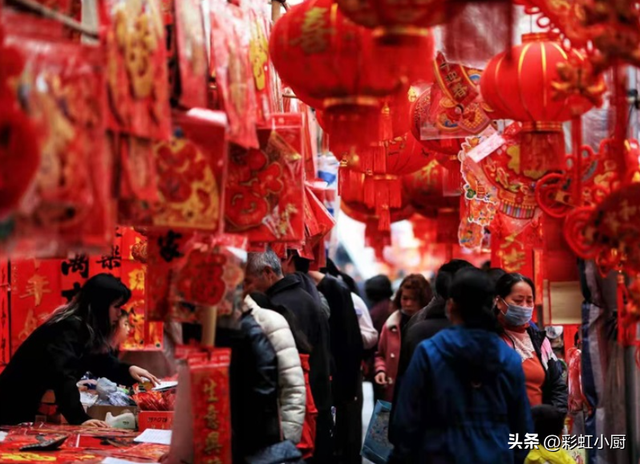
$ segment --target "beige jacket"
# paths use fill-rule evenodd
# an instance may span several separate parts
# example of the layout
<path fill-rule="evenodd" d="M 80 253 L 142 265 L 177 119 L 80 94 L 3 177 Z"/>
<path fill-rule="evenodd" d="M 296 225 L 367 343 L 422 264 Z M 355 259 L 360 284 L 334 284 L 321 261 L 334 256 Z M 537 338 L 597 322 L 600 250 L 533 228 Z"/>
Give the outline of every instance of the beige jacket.
<path fill-rule="evenodd" d="M 278 367 L 280 415 L 284 438 L 289 440 L 296 444 L 300 442 L 306 410 L 306 391 L 303 371 L 300 362 L 299 354 L 292 334 L 288 324 L 284 317 L 274 311 L 262 308 L 248 295 L 245 299 L 245 304 L 270 341 L 277 356 Z"/>

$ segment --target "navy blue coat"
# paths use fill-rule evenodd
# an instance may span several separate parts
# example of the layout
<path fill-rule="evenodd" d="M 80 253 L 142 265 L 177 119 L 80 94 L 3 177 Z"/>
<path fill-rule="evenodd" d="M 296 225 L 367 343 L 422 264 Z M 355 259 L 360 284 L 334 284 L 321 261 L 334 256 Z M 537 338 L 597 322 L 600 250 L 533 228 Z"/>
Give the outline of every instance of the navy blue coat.
<path fill-rule="evenodd" d="M 436 336 L 419 344 L 403 381 L 399 397 L 394 409 L 393 434 L 395 441 L 392 462 L 431 464 L 521 464 L 527 456 L 527 450 L 509 450 L 509 435 L 518 433 L 520 442 L 524 440 L 525 434 L 534 432 L 520 357 L 496 333 L 457 326 L 440 331 Z"/>

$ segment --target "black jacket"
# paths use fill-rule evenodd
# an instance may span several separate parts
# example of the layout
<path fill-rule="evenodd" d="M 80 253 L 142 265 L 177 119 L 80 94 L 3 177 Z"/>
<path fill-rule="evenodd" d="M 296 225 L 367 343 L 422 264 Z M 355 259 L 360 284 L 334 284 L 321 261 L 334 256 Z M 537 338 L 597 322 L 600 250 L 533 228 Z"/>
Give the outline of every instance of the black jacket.
<path fill-rule="evenodd" d="M 80 402 L 80 396 L 76 383 L 88 370 L 98 377 L 105 377 L 119 384 L 132 385 L 134 381 L 129 374 L 130 365 L 120 362 L 109 353 L 99 354 L 90 354 L 88 350 L 89 333 L 83 322 L 75 318 L 69 318 L 56 323 L 43 325 L 36 329 L 18 349 L 5 369 L 0 375 L 0 424 L 14 424 L 34 421 L 42 398 L 46 391 L 53 390 L 55 394 L 58 410 L 70 424 L 77 425 L 90 419 Z"/>
<path fill-rule="evenodd" d="M 436 295 L 429 304 L 418 313 L 412 317 L 405 328 L 406 336 L 402 339 L 402 343 L 397 376 L 398 381 L 408 368 L 415 350 L 421 342 L 434 336 L 441 330 L 451 326 L 451 322 L 447 319 L 445 310 L 446 306 L 446 301 Z M 396 385 L 396 390 L 400 390 Z"/>
<path fill-rule="evenodd" d="M 281 438 L 278 408 L 278 378 L 276 353 L 262 329 L 250 314 L 244 314 L 240 322 L 240 330 L 222 329 L 217 330 L 217 346 L 232 348 L 231 362 L 229 370 L 230 388 L 233 462 L 244 462 L 245 457 L 273 444 L 280 442 Z"/>
<path fill-rule="evenodd" d="M 360 373 L 364 352 L 361 333 L 350 290 L 341 281 L 327 274 L 318 285 L 318 291 L 324 295 L 330 307 L 330 316 L 329 320 L 332 360 L 332 392 L 335 405 L 342 404 L 353 401 L 358 396 L 360 389 Z"/>
<path fill-rule="evenodd" d="M 274 304 L 285 306 L 295 314 L 301 330 L 306 336 L 312 348 L 309 361 L 310 365 L 310 385 L 316 406 L 319 411 L 330 411 L 332 405 L 330 375 L 330 352 L 329 323 L 321 308 L 307 292 L 302 289 L 300 280 L 294 275 L 287 275 L 266 291 L 267 295 Z"/>
<path fill-rule="evenodd" d="M 568 410 L 568 387 L 562 376 L 563 370 L 561 363 L 554 356 L 547 361 L 545 371 L 545 380 L 542 387 L 543 399 L 543 403 L 551 405 L 566 413 Z M 543 353 L 542 346 L 546 337 L 546 332 L 543 330 L 539 330 L 535 324 L 531 323 L 527 331 L 530 336 L 536 353 L 543 367 L 545 366 L 544 360 L 550 353 Z"/>
<path fill-rule="evenodd" d="M 394 421 L 395 406 L 401 389 L 401 384 L 415 352 L 419 345 L 424 341 L 436 335 L 438 332 L 451 326 L 450 322 L 446 316 L 446 301 L 442 298 L 436 295 L 428 305 L 412 317 L 405 328 L 406 335 L 402 339 L 401 349 L 397 375 L 396 375 L 392 413 L 390 417 L 390 425 L 389 434 L 392 440 L 399 438 L 394 435 L 395 429 L 390 426 Z"/>

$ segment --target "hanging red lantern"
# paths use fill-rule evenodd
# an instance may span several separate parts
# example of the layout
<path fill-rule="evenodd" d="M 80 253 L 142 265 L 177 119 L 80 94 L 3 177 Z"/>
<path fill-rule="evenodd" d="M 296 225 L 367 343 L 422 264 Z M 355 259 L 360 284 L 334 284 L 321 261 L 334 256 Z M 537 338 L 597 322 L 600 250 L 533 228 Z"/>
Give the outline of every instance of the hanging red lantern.
<path fill-rule="evenodd" d="M 445 183 L 446 171 L 433 157 L 430 162 L 420 170 L 409 175 L 405 175 L 402 179 L 403 189 L 403 196 L 408 198 L 415 211 L 425 217 L 434 217 L 438 214 L 438 210 L 442 208 L 458 208 L 460 203 L 459 197 L 445 197 L 443 194 Z"/>
<path fill-rule="evenodd" d="M 483 74 L 481 82 L 482 97 L 501 117 L 523 122 L 521 165 L 525 170 L 546 171 L 559 167 L 564 155 L 564 135 L 562 129 L 562 123 L 586 112 L 594 105 L 584 97 L 577 95 L 569 97 L 557 90 L 555 85 L 560 81 L 559 68 L 584 63 L 584 57 L 575 51 L 565 52 L 556 36 L 548 33 L 523 34 L 521 45 L 514 46 L 510 51 L 499 54 L 490 61 Z"/>
<path fill-rule="evenodd" d="M 295 6 L 275 24 L 270 41 L 270 52 L 273 62 L 283 81 L 294 89 L 300 98 L 310 97 L 322 102 L 325 111 L 328 128 L 334 142 L 348 147 L 375 141 L 380 139 L 378 131 L 382 98 L 400 91 L 404 84 L 403 76 L 394 69 L 380 65 L 380 47 L 375 44 L 371 31 L 355 24 L 345 17 L 331 0 L 309 0 Z"/>

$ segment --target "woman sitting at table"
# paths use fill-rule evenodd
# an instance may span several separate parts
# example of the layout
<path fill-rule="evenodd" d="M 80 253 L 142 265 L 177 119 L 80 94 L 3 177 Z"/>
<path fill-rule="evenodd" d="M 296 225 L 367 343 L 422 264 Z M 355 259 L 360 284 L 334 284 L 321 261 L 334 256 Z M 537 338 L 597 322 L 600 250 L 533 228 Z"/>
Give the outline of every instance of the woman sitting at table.
<path fill-rule="evenodd" d="M 50 389 L 54 392 L 58 410 L 70 424 L 97 427 L 107 427 L 105 422 L 90 419 L 81 403 L 77 382 L 88 371 L 98 376 L 105 377 L 119 384 L 128 385 L 146 380 L 157 384 L 159 380 L 145 369 L 119 362 L 111 353 L 111 342 L 122 307 L 131 297 L 131 292 L 122 282 L 110 274 L 99 274 L 88 280 L 77 295 L 68 305 L 58 308 L 45 323 L 33 332 L 19 348 L 5 369 L 0 375 L 0 425 L 10 425 L 34 421 L 44 394 Z"/>

